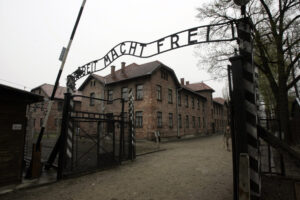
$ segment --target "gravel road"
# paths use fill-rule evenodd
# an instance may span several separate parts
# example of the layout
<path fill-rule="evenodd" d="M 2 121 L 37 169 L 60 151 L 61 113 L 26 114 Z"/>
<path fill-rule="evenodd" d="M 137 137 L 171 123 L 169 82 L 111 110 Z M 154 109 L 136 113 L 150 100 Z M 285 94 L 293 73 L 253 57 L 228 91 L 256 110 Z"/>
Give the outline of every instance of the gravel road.
<path fill-rule="evenodd" d="M 195 200 L 232 200 L 232 167 L 231 152 L 226 151 L 223 144 L 222 135 L 214 135 L 210 136 L 173 142 L 164 143 L 161 147 L 167 150 L 140 156 L 133 162 L 129 161 L 115 168 L 75 178 L 65 180 L 49 185 L 37 188 L 17 191 L 0 197 L 3 200 L 35 200 L 39 199 L 46 200 L 80 200 L 84 199 L 91 200 Z"/>

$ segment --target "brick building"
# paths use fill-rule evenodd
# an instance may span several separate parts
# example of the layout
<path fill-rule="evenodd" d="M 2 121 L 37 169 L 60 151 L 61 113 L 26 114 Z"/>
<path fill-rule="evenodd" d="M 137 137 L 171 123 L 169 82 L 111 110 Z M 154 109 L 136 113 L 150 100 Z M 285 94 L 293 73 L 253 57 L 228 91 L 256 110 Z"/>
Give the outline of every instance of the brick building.
<path fill-rule="evenodd" d="M 211 134 L 225 129 L 219 120 L 225 120 L 227 117 L 226 112 L 220 111 L 225 104 L 213 100 L 212 95 L 214 90 L 203 82 L 195 83 L 190 83 L 181 78 L 179 82 L 175 72 L 169 67 L 158 61 L 155 61 L 143 64 L 138 64 L 134 63 L 127 65 L 122 61 L 121 68 L 117 71 L 115 66 L 111 66 L 111 73 L 106 76 L 101 76 L 94 74 L 89 75 L 78 89 L 77 93 L 84 96 L 98 98 L 96 99 L 84 98 L 76 98 L 75 101 L 76 110 L 97 113 L 102 113 L 106 115 L 120 115 L 121 111 L 121 105 L 120 100 L 112 101 L 119 98 L 125 98 L 125 118 L 128 118 L 128 93 L 130 88 L 134 91 L 135 125 L 136 137 L 139 139 L 152 139 L 154 136 L 154 132 L 158 131 L 161 137 L 180 137 L 188 135 L 201 135 Z M 60 130 L 64 94 L 66 91 L 66 87 L 59 87 L 55 96 L 55 102 L 48 121 L 46 132 L 55 133 Z M 39 131 L 47 105 L 46 101 L 42 104 L 37 104 L 38 109 L 31 106 L 31 117 L 33 121 L 35 131 Z M 48 84 L 44 84 L 33 89 L 32 92 L 43 96 L 49 100 L 53 86 Z M 81 130 L 91 133 L 95 133 L 97 128 L 97 123 L 80 123 Z M 104 99 L 109 101 L 96 100 L 98 99 Z M 218 108 L 218 112 L 213 110 Z"/>
<path fill-rule="evenodd" d="M 213 116 L 213 121 L 214 125 L 213 125 L 215 134 L 216 133 L 222 133 L 227 129 L 225 129 L 228 124 L 229 124 L 228 119 L 228 105 L 225 99 L 219 97 L 217 98 L 213 98 L 213 111 L 214 109 Z"/>
<path fill-rule="evenodd" d="M 90 75 L 78 89 L 83 95 L 97 98 L 111 100 L 122 97 L 127 101 L 129 88 L 133 90 L 135 95 L 135 120 L 136 134 L 137 138 L 152 138 L 155 131 L 159 131 L 161 137 L 179 137 L 187 135 L 208 134 L 213 133 L 213 126 L 214 122 L 213 115 L 213 105 L 212 94 L 214 90 L 202 82 L 190 84 L 187 80 L 186 84 L 182 78 L 180 83 L 174 71 L 159 61 L 155 61 L 139 65 L 135 63 L 126 66 L 123 61 L 120 69 L 116 71 L 115 66 L 111 66 L 111 73 L 104 77 L 94 74 Z M 108 102 L 98 101 L 94 102 L 89 99 L 82 99 L 81 109 L 85 111 L 107 113 L 120 114 L 121 109 L 121 105 L 119 101 Z M 127 103 L 125 105 L 125 112 L 129 111 Z"/>
<path fill-rule="evenodd" d="M 39 103 L 31 104 L 28 108 L 27 116 L 29 120 L 29 128 L 32 132 L 34 134 L 39 133 L 40 130 L 47 110 L 48 103 L 52 93 L 53 89 L 54 86 L 49 84 L 43 84 L 31 90 L 32 93 L 40 95 L 44 97 L 44 101 Z M 59 86 L 56 91 L 54 101 L 49 117 L 45 132 L 47 134 L 56 134 L 60 132 L 61 122 L 62 118 L 62 114 L 64 99 L 64 93 L 66 93 L 66 87 L 63 87 Z M 75 106 L 80 107 L 81 101 L 81 99 L 77 98 L 75 102 Z"/>

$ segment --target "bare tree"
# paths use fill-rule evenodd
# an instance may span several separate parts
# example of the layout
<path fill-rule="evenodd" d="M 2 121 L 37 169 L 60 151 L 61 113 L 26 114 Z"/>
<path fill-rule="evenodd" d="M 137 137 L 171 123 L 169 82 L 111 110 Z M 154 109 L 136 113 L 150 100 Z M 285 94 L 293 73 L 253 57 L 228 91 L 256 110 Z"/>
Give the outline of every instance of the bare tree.
<path fill-rule="evenodd" d="M 292 139 L 289 124 L 288 96 L 288 92 L 300 79 L 300 74 L 292 79 L 292 71 L 295 70 L 300 57 L 299 49 L 300 37 L 300 0 L 251 0 L 246 7 L 246 16 L 251 19 L 253 30 L 252 34 L 253 38 L 254 52 L 254 64 L 258 67 L 259 71 L 265 76 L 276 103 L 276 115 L 279 120 L 287 142 L 291 143 Z M 214 0 L 213 2 L 203 5 L 198 9 L 199 13 L 197 17 L 201 19 L 210 19 L 210 23 L 218 23 L 239 18 L 239 12 L 240 8 L 233 3 L 233 1 L 227 0 Z M 208 71 L 222 74 L 222 69 L 218 63 L 218 60 L 224 60 L 224 57 L 231 56 L 234 52 L 234 45 L 230 46 L 226 44 L 226 48 L 210 52 L 209 58 L 210 64 Z M 225 34 L 217 31 L 216 30 L 215 34 Z"/>

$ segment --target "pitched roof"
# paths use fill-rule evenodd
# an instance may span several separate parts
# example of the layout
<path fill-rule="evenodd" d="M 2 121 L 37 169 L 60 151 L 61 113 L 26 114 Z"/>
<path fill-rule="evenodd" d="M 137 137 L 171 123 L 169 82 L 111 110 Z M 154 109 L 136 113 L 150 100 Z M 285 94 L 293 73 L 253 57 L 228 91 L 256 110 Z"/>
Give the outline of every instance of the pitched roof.
<path fill-rule="evenodd" d="M 198 82 L 200 83 L 192 83 L 188 85 L 184 85 L 187 87 L 195 91 L 209 91 L 209 90 L 213 92 L 215 91 L 210 87 L 204 83 L 202 82 Z"/>
<path fill-rule="evenodd" d="M 108 84 L 109 84 L 125 80 L 135 78 L 144 76 L 149 75 L 151 75 L 158 67 L 163 66 L 167 68 L 175 74 L 173 70 L 162 63 L 158 61 L 152 61 L 152 62 L 141 64 L 140 65 L 135 63 L 133 63 L 129 65 L 124 68 L 124 72 L 123 73 L 121 69 L 115 71 L 115 75 L 110 74 L 104 77 L 107 85 Z"/>
<path fill-rule="evenodd" d="M 224 105 L 226 102 L 226 100 L 220 97 L 215 97 L 217 98 L 213 98 L 213 101 L 222 105 Z"/>
<path fill-rule="evenodd" d="M 174 71 L 170 68 L 159 61 L 152 61 L 152 62 L 141 64 L 132 63 L 124 68 L 123 72 L 122 69 L 116 70 L 114 76 L 111 74 L 109 74 L 105 76 L 104 77 L 99 75 L 93 74 L 90 75 L 79 88 L 78 90 L 82 90 L 85 85 L 88 81 L 92 77 L 104 84 L 111 84 L 116 83 L 122 81 L 129 80 L 131 79 L 145 76 L 150 75 L 156 70 L 160 67 L 162 67 L 162 66 L 168 70 L 174 75 L 176 83 L 179 84 L 178 80 Z"/>
<path fill-rule="evenodd" d="M 43 96 L 38 95 L 28 91 L 22 90 L 12 87 L 6 85 L 0 84 L 0 92 L 1 100 L 12 102 L 24 102 L 28 104 L 39 102 L 43 101 Z"/>
<path fill-rule="evenodd" d="M 46 97 L 50 98 L 53 90 L 54 86 L 50 84 L 45 83 L 31 90 L 32 93 L 35 90 L 40 88 L 46 95 Z M 66 87 L 58 86 L 56 91 L 55 96 L 54 98 L 57 99 L 64 99 L 64 93 L 68 92 Z M 75 94 L 79 95 L 83 94 L 81 92 L 77 91 L 76 90 Z M 77 98 L 75 100 L 79 101 L 81 100 Z"/>
<path fill-rule="evenodd" d="M 181 85 L 181 88 L 190 92 L 194 94 L 195 94 L 201 98 L 205 100 L 206 100 L 208 99 L 195 91 L 183 85 Z"/>

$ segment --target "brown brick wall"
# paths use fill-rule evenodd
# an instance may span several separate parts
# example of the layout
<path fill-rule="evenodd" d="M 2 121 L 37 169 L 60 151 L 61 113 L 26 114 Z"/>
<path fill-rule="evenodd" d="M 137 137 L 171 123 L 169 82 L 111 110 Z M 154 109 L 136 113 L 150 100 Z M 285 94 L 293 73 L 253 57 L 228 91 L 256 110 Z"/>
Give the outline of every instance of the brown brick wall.
<path fill-rule="evenodd" d="M 177 91 L 178 87 L 177 82 L 171 72 L 168 72 L 168 80 L 162 79 L 160 70 L 156 70 L 151 76 L 133 79 L 126 81 L 118 82 L 108 85 L 104 88 L 100 82 L 96 81 L 96 85 L 89 83 L 96 80 L 91 79 L 86 85 L 82 92 L 84 96 L 90 96 L 90 93 L 94 92 L 96 94 L 95 98 L 108 98 L 108 90 L 113 90 L 113 99 L 120 98 L 121 96 L 121 90 L 123 87 L 132 88 L 134 93 L 135 99 L 134 104 L 135 112 L 139 111 L 143 113 L 143 128 L 136 127 L 136 136 L 138 139 L 145 138 L 150 139 L 154 137 L 154 132 L 159 131 L 162 137 L 172 137 L 188 135 L 204 134 L 208 134 L 212 133 L 212 123 L 214 122 L 212 110 L 213 110 L 212 101 L 212 91 L 204 91 L 200 92 L 201 95 L 207 97 L 206 101 L 198 95 L 185 89 L 181 89 L 179 92 L 181 95 L 181 105 L 178 106 L 178 110 L 176 109 L 177 99 Z M 93 112 L 101 112 L 102 109 L 106 113 L 113 113 L 118 116 L 121 112 L 121 105 L 120 101 L 115 101 L 111 103 L 96 101 L 94 106 L 89 106 L 89 99 L 82 99 L 82 110 Z M 143 84 L 143 100 L 136 100 L 136 85 Z M 157 122 L 157 112 L 162 112 L 162 127 L 158 127 Z M 161 100 L 157 100 L 157 85 L 161 85 L 162 96 Z M 172 103 L 168 103 L 168 90 L 172 89 Z M 182 128 L 178 127 L 177 113 L 181 115 Z M 169 113 L 172 113 L 173 118 L 173 126 L 169 127 Z M 128 102 L 125 102 L 124 110 L 128 115 Z M 185 95 L 188 95 L 188 107 L 185 106 Z M 188 116 L 189 122 L 188 128 L 186 125 L 186 116 Z M 192 98 L 194 98 L 194 109 L 192 105 Z M 193 116 L 195 119 L 195 128 L 193 125 Z M 199 110 L 197 102 L 199 98 Z M 94 129 L 96 127 L 88 127 Z"/>

